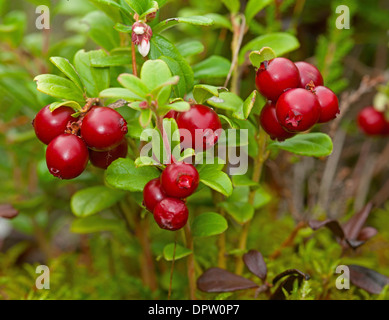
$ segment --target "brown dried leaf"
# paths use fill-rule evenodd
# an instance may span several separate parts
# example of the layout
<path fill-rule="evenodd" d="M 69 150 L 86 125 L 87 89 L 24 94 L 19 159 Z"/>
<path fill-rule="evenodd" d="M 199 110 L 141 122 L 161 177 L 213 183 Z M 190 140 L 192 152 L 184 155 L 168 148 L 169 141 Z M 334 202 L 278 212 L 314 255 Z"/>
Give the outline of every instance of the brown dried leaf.
<path fill-rule="evenodd" d="M 370 201 L 364 208 L 349 219 L 343 226 L 343 230 L 346 238 L 351 240 L 355 240 L 357 239 L 373 207 L 373 205 Z"/>
<path fill-rule="evenodd" d="M 210 268 L 203 273 L 197 280 L 197 285 L 198 289 L 204 292 L 230 292 L 240 290 L 255 288 L 259 287 L 256 283 L 250 280 L 232 273 L 223 269 L 219 268 Z"/>
<path fill-rule="evenodd" d="M 337 220 L 329 219 L 327 220 L 322 221 L 314 220 L 309 220 L 308 224 L 313 230 L 317 230 L 323 227 L 327 227 L 330 231 L 331 230 L 334 235 L 341 239 L 343 239 L 345 235 L 342 227 Z"/>
<path fill-rule="evenodd" d="M 379 294 L 385 286 L 389 284 L 389 278 L 371 269 L 356 265 L 349 265 L 350 273 L 350 281 L 356 286 L 370 293 L 375 294 Z"/>
<path fill-rule="evenodd" d="M 310 278 L 310 276 L 297 269 L 289 269 L 285 271 L 276 276 L 273 280 L 273 285 L 274 285 L 282 278 L 286 276 L 295 275 L 301 277 L 302 279 L 309 280 Z"/>
<path fill-rule="evenodd" d="M 245 264 L 251 273 L 252 273 L 264 281 L 266 279 L 267 275 L 267 267 L 262 255 L 259 251 L 255 250 L 251 250 L 242 256 Z"/>
<path fill-rule="evenodd" d="M 364 227 L 360 232 L 358 236 L 357 240 L 362 241 L 366 241 L 368 240 L 374 236 L 378 233 L 377 229 L 376 229 L 372 227 Z"/>

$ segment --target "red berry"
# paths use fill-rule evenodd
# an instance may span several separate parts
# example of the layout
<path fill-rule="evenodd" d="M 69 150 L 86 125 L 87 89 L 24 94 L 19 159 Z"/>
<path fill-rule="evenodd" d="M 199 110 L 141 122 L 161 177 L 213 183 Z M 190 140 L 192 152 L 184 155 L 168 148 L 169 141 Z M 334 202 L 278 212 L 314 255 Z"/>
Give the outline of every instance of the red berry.
<path fill-rule="evenodd" d="M 88 150 L 85 144 L 78 136 L 71 134 L 61 134 L 50 142 L 46 150 L 46 162 L 50 173 L 56 177 L 63 179 L 72 179 L 78 176 L 83 172 L 87 165 L 89 157 L 88 154 Z"/>
<path fill-rule="evenodd" d="M 281 126 L 276 116 L 276 110 L 275 103 L 269 102 L 262 108 L 260 116 L 260 124 L 265 131 L 269 134 L 271 139 L 281 141 L 283 141 L 295 135 L 295 134 L 287 131 Z"/>
<path fill-rule="evenodd" d="M 39 111 L 33 121 L 33 125 L 36 135 L 40 141 L 45 144 L 49 144 L 52 140 L 61 134 L 63 134 L 67 126 L 68 122 L 73 122 L 78 120 L 70 115 L 76 113 L 72 108 L 63 106 L 58 108 L 51 112 L 48 105 Z"/>
<path fill-rule="evenodd" d="M 384 134 L 386 130 L 387 123 L 383 113 L 376 110 L 373 106 L 368 106 L 370 107 L 366 107 L 360 111 L 357 118 L 358 126 L 365 134 L 375 136 Z"/>
<path fill-rule="evenodd" d="M 114 161 L 119 158 L 124 158 L 127 156 L 128 148 L 127 140 L 123 138 L 123 141 L 116 147 L 110 150 L 106 151 L 96 151 L 89 149 L 89 157 L 92 164 L 96 167 L 102 168 L 103 169 L 107 169 L 110 164 Z"/>
<path fill-rule="evenodd" d="M 81 131 L 81 136 L 89 148 L 98 151 L 106 151 L 112 149 L 121 143 L 127 131 L 127 124 L 124 118 L 116 111 L 107 107 L 94 107 L 87 113 L 82 122 Z"/>
<path fill-rule="evenodd" d="M 177 124 L 181 134 L 181 146 L 184 148 L 192 148 L 196 150 L 205 150 L 216 144 L 219 138 L 221 128 L 222 128 L 220 120 L 216 112 L 212 109 L 206 106 L 197 104 L 192 106 L 191 109 L 185 112 L 180 112 L 176 118 Z"/>
<path fill-rule="evenodd" d="M 269 61 L 263 62 L 257 72 L 256 77 L 256 85 L 260 93 L 268 99 L 275 102 L 278 98 L 285 90 L 299 87 L 300 83 L 300 79 L 299 72 L 297 68 L 293 62 L 288 59 L 284 58 L 276 58 Z"/>
<path fill-rule="evenodd" d="M 181 200 L 176 198 L 165 198 L 156 205 L 153 212 L 154 218 L 158 225 L 163 229 L 171 230 L 172 231 L 180 229 L 185 226 L 188 219 L 188 210 L 185 203 Z"/>
<path fill-rule="evenodd" d="M 161 186 L 160 179 L 161 178 L 155 178 L 157 179 L 150 180 L 146 185 L 144 188 L 143 193 L 143 203 L 146 208 L 152 213 L 154 209 L 157 204 L 168 196 L 166 194 L 164 191 Z"/>
<path fill-rule="evenodd" d="M 164 117 L 165 118 L 169 118 L 176 119 L 179 113 L 180 112 L 178 112 L 174 110 L 170 110 Z"/>
<path fill-rule="evenodd" d="M 276 105 L 276 115 L 281 125 L 287 130 L 291 132 L 301 132 L 310 129 L 318 120 L 320 116 L 320 105 L 314 93 L 309 90 L 298 88 L 291 89 L 282 94 L 279 98 Z"/>
<path fill-rule="evenodd" d="M 161 175 L 161 185 L 164 190 L 168 196 L 180 198 L 185 198 L 189 196 L 197 189 L 199 182 L 199 175 L 197 169 L 192 165 L 181 162 L 169 165 L 165 168 Z"/>
<path fill-rule="evenodd" d="M 318 100 L 321 108 L 321 112 L 320 117 L 318 121 L 318 123 L 323 123 L 327 122 L 336 118 L 337 114 L 339 114 L 340 110 L 339 109 L 339 104 L 337 96 L 328 88 L 323 86 L 318 86 L 314 88 L 315 93 Z"/>
<path fill-rule="evenodd" d="M 313 65 L 304 61 L 300 61 L 295 63 L 295 64 L 299 71 L 300 77 L 300 88 L 304 88 L 312 81 L 315 86 L 323 86 L 324 83 L 323 78 L 319 70 Z"/>

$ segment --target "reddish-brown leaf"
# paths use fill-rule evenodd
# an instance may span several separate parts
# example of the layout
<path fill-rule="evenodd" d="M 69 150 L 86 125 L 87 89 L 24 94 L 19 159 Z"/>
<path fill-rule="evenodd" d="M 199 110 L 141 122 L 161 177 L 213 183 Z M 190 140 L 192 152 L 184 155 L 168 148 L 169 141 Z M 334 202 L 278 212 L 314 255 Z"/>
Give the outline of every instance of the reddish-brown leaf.
<path fill-rule="evenodd" d="M 245 264 L 251 273 L 252 273 L 264 281 L 266 279 L 267 275 L 267 267 L 262 255 L 259 251 L 255 250 L 251 250 L 242 256 Z"/>
<path fill-rule="evenodd" d="M 346 239 L 354 240 L 358 239 L 358 237 L 373 207 L 373 205 L 370 201 L 365 207 L 353 216 L 343 225 L 343 229 L 345 234 Z"/>
<path fill-rule="evenodd" d="M 12 219 L 18 215 L 18 212 L 12 205 L 8 204 L 3 204 L 1 205 L 0 206 L 0 217 L 8 219 Z"/>
<path fill-rule="evenodd" d="M 379 294 L 385 286 L 389 284 L 389 278 L 371 269 L 356 265 L 349 265 L 350 273 L 350 281 L 356 286 L 370 293 L 375 294 Z"/>

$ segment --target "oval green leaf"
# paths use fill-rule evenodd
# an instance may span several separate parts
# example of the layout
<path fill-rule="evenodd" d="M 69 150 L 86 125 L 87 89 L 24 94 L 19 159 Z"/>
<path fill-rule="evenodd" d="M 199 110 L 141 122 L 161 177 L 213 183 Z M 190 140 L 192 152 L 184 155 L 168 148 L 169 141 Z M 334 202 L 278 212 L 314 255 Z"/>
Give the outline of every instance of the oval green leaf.
<path fill-rule="evenodd" d="M 191 227 L 192 235 L 195 237 L 207 237 L 217 235 L 223 233 L 228 227 L 227 221 L 224 217 L 217 213 L 212 212 L 208 212 L 198 215 L 193 221 Z"/>

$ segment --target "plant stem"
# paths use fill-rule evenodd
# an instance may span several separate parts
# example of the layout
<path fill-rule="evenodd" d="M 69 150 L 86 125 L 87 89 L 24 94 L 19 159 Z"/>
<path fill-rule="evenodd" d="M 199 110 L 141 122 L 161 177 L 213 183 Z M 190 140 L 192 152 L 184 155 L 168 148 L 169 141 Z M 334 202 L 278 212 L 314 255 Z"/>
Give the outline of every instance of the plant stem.
<path fill-rule="evenodd" d="M 194 251 L 193 239 L 191 233 L 190 228 L 188 224 L 186 224 L 184 228 L 186 243 L 188 249 L 192 251 L 192 255 L 191 253 L 187 258 L 187 264 L 189 284 L 189 296 L 191 300 L 196 300 L 196 282 L 195 267 L 194 254 L 193 249 Z"/>
<path fill-rule="evenodd" d="M 260 127 L 259 132 L 257 137 L 258 151 L 257 156 L 255 160 L 253 173 L 252 178 L 253 182 L 259 183 L 261 176 L 264 162 L 265 162 L 268 156 L 268 152 L 266 150 L 267 133 Z M 243 225 L 241 234 L 239 240 L 239 247 L 238 247 L 241 252 L 246 251 L 247 240 L 250 226 L 250 220 Z M 244 266 L 242 257 L 238 256 L 236 260 L 236 274 L 241 275 Z M 249 198 L 249 204 L 253 205 L 255 197 L 256 189 L 250 191 Z"/>
<path fill-rule="evenodd" d="M 218 247 L 218 267 L 221 268 L 226 269 L 226 236 L 224 231 L 223 233 L 218 236 L 218 241 L 217 239 Z M 216 208 L 218 202 L 223 201 L 222 197 L 223 196 L 216 192 L 217 191 L 212 190 L 212 194 L 213 202 Z M 224 218 L 225 214 L 225 210 L 219 206 L 218 211 Z"/>
<path fill-rule="evenodd" d="M 171 296 L 172 288 L 173 276 L 175 260 L 176 251 L 177 239 L 178 234 L 176 231 L 175 234 L 174 248 L 172 262 L 170 276 L 169 287 L 168 296 L 168 300 L 170 300 Z"/>
<path fill-rule="evenodd" d="M 136 57 L 135 44 L 131 41 L 132 60 L 132 64 L 133 74 L 134 76 L 138 76 L 137 74 L 137 70 Z"/>

